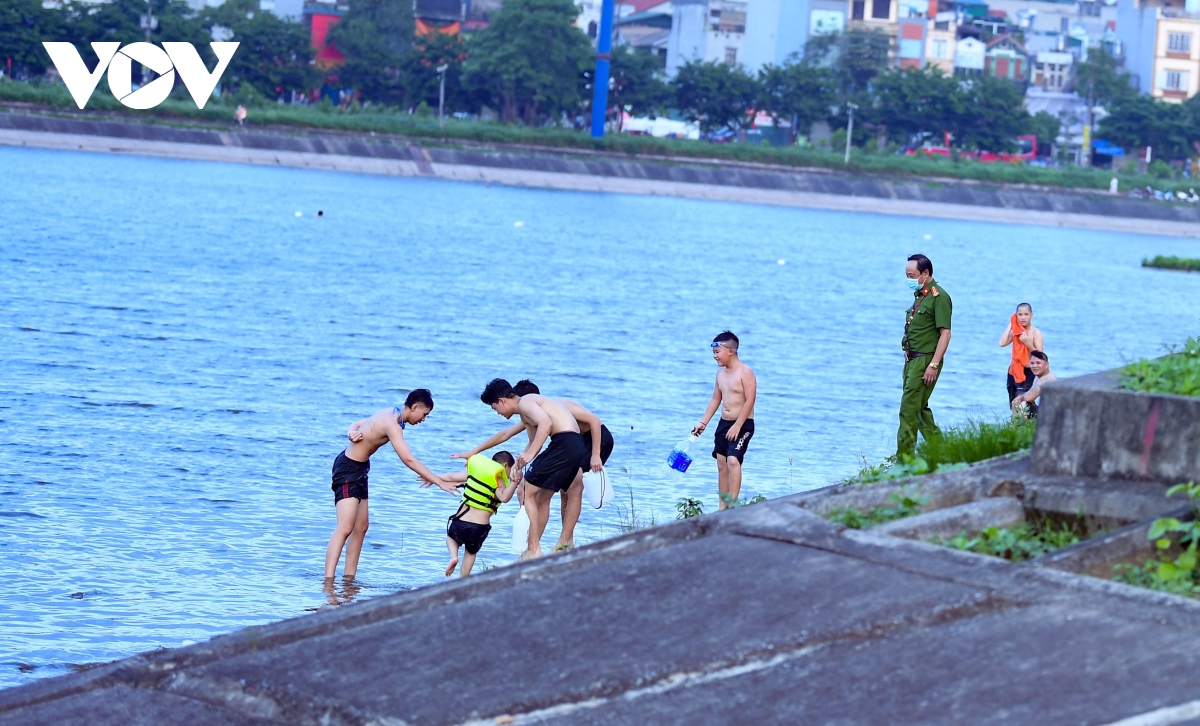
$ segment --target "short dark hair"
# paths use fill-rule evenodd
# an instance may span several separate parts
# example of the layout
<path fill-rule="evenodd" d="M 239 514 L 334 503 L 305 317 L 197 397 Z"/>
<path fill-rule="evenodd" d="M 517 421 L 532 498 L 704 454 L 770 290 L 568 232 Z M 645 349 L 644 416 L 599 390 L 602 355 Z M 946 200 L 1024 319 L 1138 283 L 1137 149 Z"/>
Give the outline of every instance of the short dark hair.
<path fill-rule="evenodd" d="M 1037 358 L 1049 363 L 1048 357 L 1043 351 L 1034 350 L 1029 353 L 1031 358 Z"/>
<path fill-rule="evenodd" d="M 1032 314 L 1032 306 L 1027 302 L 1023 302 L 1017 305 L 1016 311 L 1017 309 L 1018 313 L 1023 307 L 1028 309 Z"/>
<path fill-rule="evenodd" d="M 933 274 L 933 265 L 931 261 L 927 256 L 918 253 L 908 257 L 908 262 L 916 262 L 918 273 L 926 273 Z"/>
<path fill-rule="evenodd" d="M 502 398 L 509 398 L 518 397 L 511 385 L 507 380 L 501 378 L 497 378 L 490 381 L 486 386 L 480 397 L 481 401 L 489 406 L 497 402 Z"/>
<path fill-rule="evenodd" d="M 499 463 L 506 467 L 510 467 L 515 463 L 515 459 L 511 453 L 507 451 L 499 451 L 492 456 L 492 461 Z"/>
<path fill-rule="evenodd" d="M 533 394 L 540 394 L 540 388 L 529 379 L 522 379 L 513 386 L 514 393 L 519 396 L 523 396 Z"/>
<path fill-rule="evenodd" d="M 714 337 L 713 342 L 716 343 L 721 343 L 732 342 L 734 350 L 737 350 L 740 344 L 738 337 L 733 332 L 726 330 Z"/>
<path fill-rule="evenodd" d="M 432 412 L 434 404 L 430 390 L 423 388 L 413 390 L 407 395 L 404 406 L 411 409 L 416 404 L 423 404 Z"/>

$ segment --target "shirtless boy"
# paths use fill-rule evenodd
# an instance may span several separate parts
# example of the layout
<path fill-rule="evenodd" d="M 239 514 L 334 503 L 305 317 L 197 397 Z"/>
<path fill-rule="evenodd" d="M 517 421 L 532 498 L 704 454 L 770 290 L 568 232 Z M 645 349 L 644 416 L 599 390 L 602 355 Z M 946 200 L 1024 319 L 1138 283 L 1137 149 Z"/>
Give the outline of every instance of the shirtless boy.
<path fill-rule="evenodd" d="M 554 551 L 573 548 L 573 532 L 581 513 L 583 494 L 582 480 L 583 472 L 588 471 L 598 472 L 606 465 L 615 443 L 611 432 L 594 413 L 577 402 L 569 399 L 559 398 L 553 400 L 563 405 L 575 419 L 588 448 L 582 461 L 577 483 L 573 483 L 567 492 L 567 496 L 560 496 L 562 524 L 562 532 L 555 546 Z M 538 386 L 528 379 L 523 379 L 514 386 L 514 391 L 520 396 L 540 393 Z"/>
<path fill-rule="evenodd" d="M 456 493 L 454 485 L 443 480 L 423 465 L 411 452 L 404 439 L 403 430 L 406 425 L 417 425 L 424 421 L 433 408 L 433 400 L 428 389 L 415 389 L 409 393 L 403 407 L 391 407 L 353 424 L 348 434 L 352 443 L 336 457 L 331 473 L 337 523 L 327 548 L 324 577 L 328 580 L 333 578 L 344 545 L 346 550 L 346 560 L 343 577 L 354 578 L 368 525 L 368 473 L 370 469 L 370 457 L 389 441 L 403 463 L 429 485 L 433 484 L 450 493 Z"/>
<path fill-rule="evenodd" d="M 1013 413 L 1031 418 L 1037 418 L 1039 403 L 1043 385 L 1057 380 L 1056 376 L 1050 369 L 1048 357 L 1044 352 L 1037 350 L 1030 352 L 1030 366 L 1033 376 L 1033 381 L 1029 390 L 1017 396 L 1012 403 Z"/>
<path fill-rule="evenodd" d="M 1030 303 L 1022 302 L 1017 307 L 999 341 L 999 347 L 1013 346 L 1012 359 L 1006 382 L 1010 407 L 1016 398 L 1029 390 L 1033 383 L 1034 376 L 1030 364 L 1029 355 L 1031 351 L 1044 351 L 1044 342 L 1042 332 L 1032 325 L 1033 312 Z M 1021 376 L 1022 380 L 1016 381 L 1017 374 Z M 1016 340 L 1022 344 L 1017 346 Z"/>
<path fill-rule="evenodd" d="M 489 535 L 491 528 L 490 519 L 497 511 L 500 504 L 508 502 L 512 497 L 520 481 L 520 470 L 516 469 L 514 457 L 508 451 L 500 451 L 490 458 L 477 454 L 469 457 L 466 471 L 440 475 L 446 482 L 459 482 L 463 489 L 463 497 L 455 514 L 448 519 L 446 543 L 450 554 L 450 560 L 445 572 L 446 577 L 451 576 L 459 562 L 459 551 L 464 547 L 467 553 L 463 556 L 460 577 L 466 577 L 470 574 L 478 552 Z"/>
<path fill-rule="evenodd" d="M 720 406 L 721 419 L 715 432 L 713 457 L 717 460 L 720 510 L 736 503 L 740 494 L 744 456 L 750 440 L 754 433 L 753 415 L 756 396 L 756 377 L 750 367 L 740 361 L 738 354 L 739 340 L 731 331 L 724 331 L 715 337 L 711 345 L 713 356 L 719 367 L 712 397 L 701 420 L 692 433 L 697 436 L 705 430 L 708 422 Z"/>
<path fill-rule="evenodd" d="M 525 430 L 530 433 L 529 445 L 517 456 L 516 469 L 530 465 L 524 474 L 525 486 L 524 505 L 530 519 L 529 542 L 520 560 L 542 556 L 540 539 L 549 520 L 549 501 L 555 492 L 567 492 L 573 486 L 583 487 L 577 479 L 587 447 L 574 416 L 560 403 L 536 393 L 520 397 L 505 379 L 495 379 L 487 384 L 480 398 L 498 414 L 508 419 L 517 414 L 521 423 L 495 435 L 481 445 L 464 454 L 455 454 L 454 458 L 463 458 L 480 452 Z M 551 442 L 544 452 L 540 449 L 548 438 Z"/>

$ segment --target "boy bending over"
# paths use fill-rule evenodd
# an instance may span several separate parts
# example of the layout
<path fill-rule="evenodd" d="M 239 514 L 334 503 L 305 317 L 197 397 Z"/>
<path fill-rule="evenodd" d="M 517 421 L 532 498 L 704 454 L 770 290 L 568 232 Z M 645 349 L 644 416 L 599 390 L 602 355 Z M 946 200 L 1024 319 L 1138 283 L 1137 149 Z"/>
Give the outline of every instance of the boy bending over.
<path fill-rule="evenodd" d="M 467 471 L 440 475 L 446 482 L 461 482 L 464 490 L 462 500 L 456 513 L 448 519 L 446 544 L 450 554 L 450 560 L 445 572 L 446 577 L 451 576 L 459 562 L 459 549 L 465 547 L 460 576 L 465 577 L 471 573 L 477 554 L 491 531 L 490 519 L 497 511 L 499 505 L 511 499 L 520 481 L 520 470 L 514 468 L 515 459 L 508 451 L 501 451 L 489 458 L 477 454 L 470 457 L 467 462 Z"/>

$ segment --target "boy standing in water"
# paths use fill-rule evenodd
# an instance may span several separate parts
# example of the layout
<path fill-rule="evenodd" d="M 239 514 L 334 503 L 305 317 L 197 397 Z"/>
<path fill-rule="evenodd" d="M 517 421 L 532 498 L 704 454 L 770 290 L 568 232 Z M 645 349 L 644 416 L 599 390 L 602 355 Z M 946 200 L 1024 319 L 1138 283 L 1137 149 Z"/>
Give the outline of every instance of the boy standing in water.
<path fill-rule="evenodd" d="M 1032 325 L 1033 312 L 1030 303 L 1023 302 L 1018 305 L 999 341 L 999 347 L 1012 346 L 1012 359 L 1008 372 L 1006 382 L 1010 407 L 1016 398 L 1029 390 L 1033 383 L 1034 375 L 1030 367 L 1030 351 L 1044 351 L 1044 343 L 1041 331 Z"/>
<path fill-rule="evenodd" d="M 343 576 L 349 579 L 355 577 L 364 539 L 369 526 L 368 509 L 368 475 L 371 456 L 386 443 L 390 443 L 403 463 L 429 485 L 433 484 L 450 493 L 456 493 L 454 486 L 429 470 L 411 453 L 404 439 L 403 430 L 406 425 L 417 425 L 424 421 L 434 407 L 429 389 L 415 389 L 408 394 L 403 408 L 391 407 L 353 424 L 348 434 L 352 443 L 334 459 L 332 482 L 337 522 L 327 548 L 324 577 L 328 580 L 333 578 L 344 545 L 346 550 L 346 560 Z"/>
<path fill-rule="evenodd" d="M 555 492 L 566 493 L 573 486 L 583 487 L 576 479 L 587 448 L 575 419 L 562 404 L 539 394 L 519 396 L 505 379 L 495 379 L 488 383 L 480 397 L 482 401 L 506 419 L 519 414 L 520 423 L 495 436 L 469 453 L 475 453 L 516 435 L 523 428 L 530 433 L 530 443 L 516 459 L 516 469 L 530 465 L 523 478 L 532 488 L 525 486 L 524 505 L 530 519 L 529 542 L 520 560 L 542 556 L 540 540 L 549 519 L 549 501 Z M 540 449 L 548 438 L 551 442 L 544 452 Z"/>
<path fill-rule="evenodd" d="M 736 504 L 740 493 L 744 456 L 754 432 L 753 418 L 757 384 L 755 375 L 749 366 L 741 362 L 738 354 L 739 340 L 731 331 L 724 331 L 715 337 L 711 345 L 713 356 L 719 367 L 712 397 L 699 424 L 692 431 L 693 435 L 701 435 L 717 408 L 721 407 L 721 419 L 715 432 L 713 457 L 717 460 L 720 510 Z"/>
<path fill-rule="evenodd" d="M 514 467 L 515 459 L 508 451 L 500 451 L 490 458 L 479 454 L 471 456 L 467 462 L 467 471 L 440 475 L 446 482 L 461 482 L 464 489 L 462 500 L 456 513 L 448 519 L 446 544 L 450 554 L 450 560 L 445 572 L 446 577 L 451 576 L 459 561 L 459 550 L 465 546 L 466 552 L 463 558 L 460 576 L 465 577 L 470 574 L 477 554 L 491 530 L 490 519 L 497 512 L 499 505 L 511 499 L 520 481 L 521 471 Z"/>
<path fill-rule="evenodd" d="M 1043 385 L 1057 380 L 1056 376 L 1050 369 L 1047 355 L 1043 351 L 1030 351 L 1030 366 L 1033 376 L 1032 384 L 1027 392 L 1022 393 L 1015 398 L 1012 405 L 1013 412 L 1031 418 L 1036 418 L 1038 414 L 1038 401 L 1042 392 Z"/>

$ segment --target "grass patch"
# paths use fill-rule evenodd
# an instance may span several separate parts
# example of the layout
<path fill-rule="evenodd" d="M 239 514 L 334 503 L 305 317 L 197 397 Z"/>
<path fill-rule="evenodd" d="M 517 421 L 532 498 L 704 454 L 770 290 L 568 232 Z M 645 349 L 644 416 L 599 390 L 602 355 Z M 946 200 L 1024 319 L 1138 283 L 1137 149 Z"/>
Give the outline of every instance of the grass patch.
<path fill-rule="evenodd" d="M 1142 261 L 1142 267 L 1187 271 L 1192 272 L 1200 272 L 1200 259 L 1194 258 L 1185 258 L 1174 256 L 1165 256 L 1159 255 L 1152 258 L 1144 258 Z"/>
<path fill-rule="evenodd" d="M 927 497 L 913 498 L 901 492 L 894 492 L 889 497 L 893 504 L 873 508 L 865 512 L 850 508 L 836 508 L 825 514 L 826 519 L 853 529 L 862 529 L 911 516 L 921 512 L 921 507 L 929 502 Z"/>
<path fill-rule="evenodd" d="M 1200 338 L 1189 337 L 1181 350 L 1170 346 L 1168 355 L 1157 359 L 1143 359 L 1127 365 L 1122 370 L 1120 378 L 1120 387 L 1125 390 L 1141 392 L 1189 396 L 1200 396 Z"/>
<path fill-rule="evenodd" d="M 843 151 L 800 146 L 774 147 L 749 144 L 713 144 L 696 141 L 613 134 L 594 140 L 588 132 L 558 127 L 536 127 L 446 118 L 444 130 L 435 119 L 384 106 L 355 106 L 343 110 L 324 103 L 312 106 L 263 103 L 249 105 L 249 126 L 274 126 L 362 133 L 381 133 L 443 142 L 464 141 L 610 152 L 637 155 L 712 159 L 802 167 L 814 167 L 901 177 L 939 177 L 999 184 L 1017 184 L 1099 190 L 1107 190 L 1113 174 L 1108 171 L 1076 167 L 1037 167 L 1000 163 L 985 164 L 966 159 L 911 157 L 867 148 L 854 150 L 850 165 L 843 164 Z M 103 85 L 88 103 L 88 116 L 143 122 L 202 124 L 228 129 L 237 101 L 226 97 L 209 101 L 203 109 L 197 109 L 192 101 L 174 95 L 153 110 L 132 112 L 103 90 Z M 79 114 L 77 107 L 63 83 L 24 83 L 5 78 L 0 79 L 0 101 L 24 103 Z M 1121 188 L 1126 190 L 1150 187 L 1187 192 L 1189 179 L 1174 181 L 1148 176 L 1120 174 Z"/>
<path fill-rule="evenodd" d="M 963 532 L 951 538 L 932 537 L 929 542 L 953 548 L 1002 558 L 1015 562 L 1031 559 L 1079 542 L 1094 533 L 1088 531 L 1081 518 L 1072 521 L 1062 520 L 1056 522 L 1050 517 L 1030 523 L 1024 523 L 1011 527 L 989 527 L 974 535 Z"/>
<path fill-rule="evenodd" d="M 1153 523 L 1148 533 L 1148 539 L 1153 540 L 1159 553 L 1158 558 L 1146 561 L 1143 565 L 1118 564 L 1114 566 L 1115 580 L 1142 587 L 1200 599 L 1200 575 L 1197 571 L 1198 548 L 1200 548 L 1200 485 L 1192 482 L 1171 487 L 1167 493 L 1168 497 L 1181 493 L 1187 495 L 1193 516 L 1190 521 L 1182 521 L 1176 518 L 1160 518 Z"/>
<path fill-rule="evenodd" d="M 1017 417 L 993 422 L 970 421 L 960 426 L 944 430 L 941 436 L 921 441 L 916 448 L 914 456 L 898 461 L 891 459 L 874 466 L 866 464 L 855 477 L 844 480 L 842 484 L 862 484 L 928 474 L 937 471 L 948 471 L 965 467 L 972 463 L 1031 448 L 1036 426 L 1035 420 Z"/>

